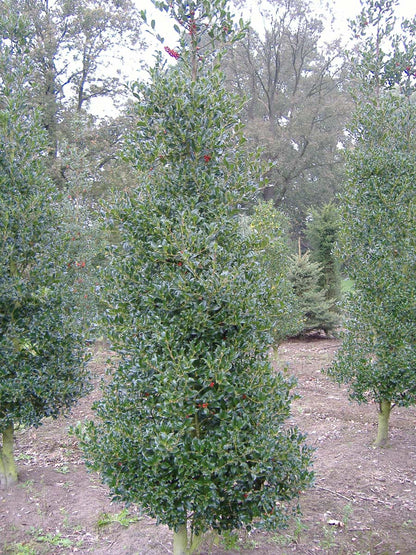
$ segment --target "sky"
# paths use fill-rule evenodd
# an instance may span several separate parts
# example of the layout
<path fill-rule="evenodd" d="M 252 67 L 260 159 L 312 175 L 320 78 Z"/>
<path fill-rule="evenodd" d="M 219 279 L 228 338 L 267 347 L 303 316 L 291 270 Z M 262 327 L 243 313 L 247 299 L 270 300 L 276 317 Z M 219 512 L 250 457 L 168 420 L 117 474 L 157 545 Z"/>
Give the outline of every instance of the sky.
<path fill-rule="evenodd" d="M 337 21 L 336 24 L 342 30 L 348 31 L 347 20 L 353 18 L 358 15 L 361 9 L 360 0 L 329 0 L 329 4 L 332 5 L 332 8 Z M 410 18 L 416 15 L 416 0 L 400 0 L 397 12 L 397 16 Z"/>
<path fill-rule="evenodd" d="M 350 35 L 348 24 L 348 19 L 353 19 L 359 14 L 361 7 L 360 0 L 313 0 L 318 6 L 318 10 L 325 13 L 325 8 L 321 8 L 327 4 L 330 6 L 335 18 L 331 32 L 328 25 L 328 42 L 336 38 L 341 37 L 345 45 Z M 160 34 L 165 37 L 165 44 L 171 47 L 175 47 L 175 42 L 178 36 L 176 32 L 172 30 L 172 23 L 167 15 L 157 10 L 150 0 L 135 0 L 137 7 L 141 10 L 146 10 L 148 15 L 147 19 L 149 23 L 154 18 L 156 22 L 156 31 Z M 416 0 L 400 0 L 396 14 L 399 19 L 403 17 L 411 18 L 416 16 Z M 137 70 L 137 55 L 130 53 L 125 56 L 124 67 L 128 74 L 128 80 L 136 80 L 140 75 Z M 99 100 L 91 106 L 93 112 L 100 116 L 111 115 L 114 109 L 111 102 Z M 154 52 L 161 49 L 161 44 L 149 35 L 145 38 L 149 44 L 149 48 L 147 53 L 148 63 L 152 66 Z M 253 26 L 260 23 L 258 4 L 260 0 L 251 0 L 252 4 L 252 13 L 250 17 L 246 16 L 244 20 L 251 19 Z"/>
<path fill-rule="evenodd" d="M 334 25 L 336 36 L 345 36 L 345 39 L 349 33 L 348 24 L 348 19 L 355 18 L 359 13 L 361 9 L 361 5 L 360 0 L 314 0 L 319 9 L 320 5 L 324 6 L 328 4 L 333 12 L 335 19 Z M 150 0 L 136 0 L 137 6 L 141 9 L 146 9 L 149 14 L 149 20 L 153 17 L 157 23 L 157 28 L 164 29 L 163 18 L 160 12 L 156 10 Z M 416 15 L 416 0 L 399 0 L 397 12 L 397 17 L 406 17 L 410 18 Z M 252 6 L 252 14 L 250 18 L 254 24 L 258 14 L 258 8 L 259 0 L 251 0 Z M 168 37 L 173 39 L 176 35 L 174 33 Z M 321 11 L 326 9 L 321 7 Z"/>
<path fill-rule="evenodd" d="M 334 16 L 334 21 L 331 29 L 331 24 L 326 28 L 324 42 L 330 42 L 337 38 L 341 38 L 342 43 L 346 45 L 350 37 L 350 32 L 348 22 L 349 19 L 353 19 L 361 12 L 361 4 L 360 0 L 310 0 L 317 5 L 317 13 L 329 14 L 329 10 L 324 6 L 329 6 Z M 148 24 L 153 18 L 156 23 L 155 31 L 165 38 L 165 44 L 172 48 L 175 46 L 178 36 L 172 27 L 172 23 L 167 14 L 156 9 L 150 0 L 135 0 L 138 9 L 146 9 Z M 247 4 L 250 6 L 249 13 L 243 14 L 243 19 L 251 21 L 252 25 L 261 32 L 262 22 L 258 7 L 262 0 L 247 0 Z M 416 16 L 416 0 L 399 0 L 396 15 L 399 20 L 404 17 L 407 18 L 412 18 Z M 153 54 L 154 50 L 161 50 L 161 44 L 149 35 L 146 37 L 149 47 L 147 54 L 149 64 L 152 65 Z M 242 14 L 237 14 L 237 18 Z M 152 45 L 154 49 L 152 52 Z"/>
<path fill-rule="evenodd" d="M 349 18 L 359 13 L 360 9 L 360 0 L 333 0 L 328 3 L 332 4 L 333 9 L 339 19 L 345 21 Z M 400 0 L 399 5 L 398 11 L 398 15 L 401 16 L 409 17 L 416 14 L 416 4 L 415 0 Z"/>

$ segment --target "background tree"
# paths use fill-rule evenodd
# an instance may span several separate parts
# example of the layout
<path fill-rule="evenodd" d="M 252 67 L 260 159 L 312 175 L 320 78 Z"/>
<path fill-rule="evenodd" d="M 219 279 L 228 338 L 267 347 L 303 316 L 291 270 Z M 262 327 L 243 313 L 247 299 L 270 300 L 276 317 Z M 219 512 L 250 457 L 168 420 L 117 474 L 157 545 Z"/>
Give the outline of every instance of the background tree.
<path fill-rule="evenodd" d="M 391 409 L 395 405 L 408 406 L 416 403 L 416 352 L 415 283 L 416 211 L 415 187 L 416 171 L 416 117 L 415 104 L 416 66 L 416 20 L 403 22 L 401 34 L 394 35 L 394 8 L 398 3 L 385 0 L 378 2 L 367 1 L 353 28 L 360 42 L 356 62 L 359 79 L 355 97 L 356 107 L 353 125 L 350 130 L 356 146 L 348 154 L 349 179 L 341 195 L 342 216 L 340 252 L 348 274 L 354 282 L 355 293 L 351 295 L 347 306 L 348 316 L 343 344 L 336 361 L 329 371 L 336 381 L 348 384 L 351 397 L 359 402 L 375 401 L 379 406 L 379 420 L 376 446 L 384 446 L 388 440 L 388 426 Z"/>
<path fill-rule="evenodd" d="M 71 294 L 70 286 L 75 278 L 74 273 L 82 270 L 85 262 L 70 262 L 66 255 L 72 243 L 70 228 L 66 227 L 63 204 L 55 195 L 45 170 L 47 146 L 38 115 L 31 105 L 31 78 L 27 44 L 28 37 L 26 23 L 10 3 L 0 22 L 0 430 L 3 443 L 0 448 L 0 487 L 7 487 L 17 480 L 17 471 L 13 455 L 13 431 L 16 424 L 38 427 L 45 416 L 53 417 L 70 408 L 77 399 L 87 391 L 82 325 L 76 312 L 76 295 Z"/>
<path fill-rule="evenodd" d="M 341 277 L 339 265 L 339 261 L 336 255 L 335 250 L 339 226 L 339 215 L 338 210 L 332 202 L 319 209 L 311 209 L 306 224 L 306 237 L 309 243 L 311 250 L 311 260 L 317 262 L 320 266 L 322 270 L 319 285 L 325 290 L 328 299 L 339 301 L 341 293 Z"/>
<path fill-rule="evenodd" d="M 261 201 L 254 206 L 252 214 L 243 217 L 243 228 L 250 240 L 253 250 L 258 253 L 260 262 L 270 282 L 270 288 L 272 288 L 275 305 L 274 313 L 276 318 L 275 333 L 275 342 L 276 346 L 288 337 L 296 335 L 301 332 L 303 325 L 301 312 L 297 298 L 294 293 L 292 285 L 288 277 L 291 263 L 290 254 L 289 230 L 290 226 L 288 218 L 274 207 L 272 201 Z"/>
<path fill-rule="evenodd" d="M 274 204 L 290 216 L 295 230 L 302 229 L 308 209 L 331 201 L 339 185 L 344 171 L 342 150 L 339 146 L 348 143 L 344 131 L 349 112 L 348 97 L 345 90 L 345 59 L 339 43 L 325 44 L 323 34 L 325 26 L 324 19 L 316 13 L 316 6 L 305 0 L 275 0 L 263 4 L 259 7 L 264 23 L 264 29 L 250 29 L 245 39 L 236 45 L 227 58 L 226 70 L 229 85 L 234 90 L 249 97 L 244 113 L 248 145 L 260 146 L 264 151 L 264 158 L 274 162 L 268 173 L 268 183 L 263 192 L 265 200 L 272 199 Z"/>
<path fill-rule="evenodd" d="M 98 198 L 109 195 L 111 188 L 120 187 L 128 188 L 131 182 L 129 165 L 120 158 L 121 136 L 134 120 L 127 112 L 105 119 L 92 115 L 91 102 L 98 98 L 113 98 L 126 88 L 119 83 L 123 76 L 122 54 L 128 46 L 136 45 L 140 35 L 140 22 L 134 4 L 128 0 L 109 2 L 94 0 L 59 0 L 55 2 L 40 0 L 18 0 L 11 5 L 15 14 L 27 22 L 27 54 L 31 67 L 30 77 L 31 89 L 25 101 L 39 110 L 40 120 L 49 140 L 48 164 L 44 164 L 44 170 L 48 172 L 57 188 L 67 195 L 69 203 L 65 210 L 65 217 L 73 239 L 67 255 L 72 264 L 83 261 L 82 274 L 75 277 L 75 282 L 70 284 L 74 294 L 80 295 L 82 314 L 90 319 L 97 309 L 97 280 L 96 271 L 101 262 L 106 237 L 102 229 L 98 231 Z M 8 16 L 8 3 L 0 1 L 0 18 Z M 138 55 L 138 67 L 142 64 Z"/>
<path fill-rule="evenodd" d="M 130 164 L 122 157 L 123 137 L 133 126 L 136 118 L 133 113 L 129 113 L 130 108 L 126 107 L 124 111 L 110 119 L 100 120 L 88 113 L 70 114 L 60 123 L 59 133 L 60 137 L 59 143 L 60 153 L 59 162 L 61 166 L 61 176 L 67 192 L 79 203 L 89 208 L 89 217 L 93 220 L 100 200 L 111 197 L 112 191 L 122 188 L 127 189 L 136 182 Z"/>
<path fill-rule="evenodd" d="M 128 153 L 138 172 L 138 187 L 117 203 L 110 215 L 118 225 L 121 241 L 112 258 L 107 293 L 108 332 L 120 358 L 102 400 L 95 405 L 97 419 L 80 432 L 89 466 L 99 471 L 117 500 L 136 502 L 148 513 L 174 530 L 174 554 L 190 553 L 196 543 L 187 539 L 188 522 L 194 539 L 210 528 L 220 531 L 249 526 L 254 521 L 273 528 L 284 521 L 289 504 L 310 481 L 310 453 L 299 430 L 284 425 L 290 409 L 292 380 L 272 370 L 269 353 L 275 319 L 270 310 L 274 302 L 270 283 L 251 244 L 242 234 L 239 207 L 253 200 L 261 169 L 241 148 L 242 140 L 236 99 L 226 92 L 219 70 L 209 62 L 217 56 L 215 41 L 231 40 L 235 33 L 225 0 L 155 2 L 157 6 L 170 13 L 182 30 L 180 51 L 166 46 L 166 52 L 178 62 L 169 69 L 159 60 L 147 84 L 135 85 L 138 128 L 127 144 Z"/>
<path fill-rule="evenodd" d="M 327 335 L 337 327 L 339 320 L 335 310 L 335 299 L 328 297 L 327 292 L 320 284 L 322 281 L 322 267 L 316 262 L 310 260 L 309 251 L 304 254 L 300 253 L 292 257 L 292 263 L 288 276 L 297 300 L 297 307 L 302 317 L 301 330 L 302 335 L 315 330 L 323 330 Z"/>
<path fill-rule="evenodd" d="M 119 99 L 125 98 L 123 84 L 126 79 L 123 68 L 123 56 L 129 47 L 137 47 L 140 39 L 140 22 L 137 9 L 131 0 L 58 0 L 52 3 L 47 0 L 17 0 L 13 8 L 29 21 L 31 38 L 28 42 L 33 66 L 33 99 L 41 111 L 43 124 L 49 140 L 49 154 L 51 173 L 55 183 L 61 187 L 66 185 L 65 177 L 67 161 L 63 156 L 62 145 L 69 137 L 64 133 L 73 125 L 72 120 L 80 122 L 91 109 L 91 104 L 96 98 Z M 108 144 L 104 136 L 102 147 L 102 165 L 111 165 L 112 157 L 108 158 Z M 83 135 L 84 125 L 78 129 L 78 140 L 84 140 L 84 150 L 90 144 Z M 100 142 L 103 127 L 95 122 L 96 130 L 96 142 Z M 0 13 L 6 13 L 1 0 Z M 143 62 L 138 57 L 138 70 Z M 89 113 L 89 129 L 93 119 Z"/>

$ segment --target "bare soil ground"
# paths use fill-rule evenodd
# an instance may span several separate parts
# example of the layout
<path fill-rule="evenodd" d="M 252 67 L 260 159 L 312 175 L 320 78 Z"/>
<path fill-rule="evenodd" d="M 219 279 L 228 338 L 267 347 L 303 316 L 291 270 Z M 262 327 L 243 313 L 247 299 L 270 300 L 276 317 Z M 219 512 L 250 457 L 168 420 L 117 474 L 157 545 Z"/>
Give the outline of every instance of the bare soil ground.
<path fill-rule="evenodd" d="M 289 529 L 274 533 L 254 532 L 250 534 L 230 535 L 220 541 L 211 537 L 201 548 L 201 554 L 221 555 L 227 553 L 248 555 L 297 554 L 416 555 L 416 409 L 394 409 L 391 418 L 391 446 L 382 450 L 373 450 L 377 415 L 375 406 L 359 406 L 349 402 L 346 390 L 331 383 L 320 370 L 329 364 L 338 346 L 337 340 L 311 339 L 306 341 L 295 340 L 282 344 L 276 356 L 276 366 L 287 366 L 298 379 L 298 392 L 302 397 L 293 404 L 292 419 L 309 436 L 309 443 L 315 447 L 315 487 L 301 494 L 302 517 L 294 521 Z M 46 421 L 42 428 L 17 431 L 16 453 L 19 465 L 20 481 L 16 487 L 0 494 L 0 553 L 13 555 L 89 553 L 100 555 L 162 555 L 172 551 L 172 535 L 166 527 L 156 525 L 155 521 L 141 514 L 137 508 L 126 509 L 109 501 L 107 490 L 95 475 L 87 474 L 75 439 L 67 434 L 69 426 L 88 416 L 96 392 L 79 403 L 69 418 Z M 91 367 L 98 380 L 103 371 L 107 354 L 103 349 L 97 351 Z"/>

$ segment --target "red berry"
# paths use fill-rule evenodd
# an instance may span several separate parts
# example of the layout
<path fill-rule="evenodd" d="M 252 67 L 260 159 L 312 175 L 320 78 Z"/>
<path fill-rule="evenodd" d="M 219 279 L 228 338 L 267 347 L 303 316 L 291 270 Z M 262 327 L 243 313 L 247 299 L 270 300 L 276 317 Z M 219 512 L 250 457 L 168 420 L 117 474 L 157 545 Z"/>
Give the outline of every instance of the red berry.
<path fill-rule="evenodd" d="M 172 49 L 167 46 L 164 48 L 167 53 L 172 57 L 176 59 L 178 59 L 180 56 L 180 54 L 176 51 Z"/>

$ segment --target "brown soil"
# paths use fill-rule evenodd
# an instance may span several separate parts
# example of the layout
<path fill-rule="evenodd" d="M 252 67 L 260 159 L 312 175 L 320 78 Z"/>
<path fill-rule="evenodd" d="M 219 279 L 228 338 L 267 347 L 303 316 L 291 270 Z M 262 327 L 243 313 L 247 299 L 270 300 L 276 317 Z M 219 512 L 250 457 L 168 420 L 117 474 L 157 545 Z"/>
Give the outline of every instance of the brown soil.
<path fill-rule="evenodd" d="M 281 345 L 276 358 L 276 365 L 289 367 L 290 372 L 297 376 L 300 399 L 293 404 L 292 418 L 309 437 L 309 443 L 315 447 L 315 487 L 301 494 L 302 517 L 295 520 L 289 529 L 273 533 L 258 532 L 228 536 L 219 542 L 211 538 L 202 546 L 201 553 L 217 555 L 231 553 L 267 555 L 295 553 L 304 554 L 333 554 L 370 555 L 416 554 L 416 409 L 395 408 L 391 417 L 391 444 L 389 448 L 375 450 L 371 445 L 375 435 L 377 414 L 375 405 L 361 406 L 349 402 L 346 390 L 331 383 L 321 371 L 331 360 L 338 346 L 337 340 L 313 339 L 306 341 L 294 340 Z M 67 433 L 69 427 L 89 414 L 94 394 L 80 402 L 69 418 L 46 422 L 41 428 L 17 431 L 16 450 L 21 482 L 15 487 L 0 494 L 0 552 L 6 554 L 67 554 L 72 553 L 156 555 L 170 553 L 172 549 L 172 533 L 134 508 L 125 509 L 121 506 L 110 503 L 106 489 L 95 475 L 87 474 L 74 438 Z M 106 354 L 101 348 L 97 353 L 91 366 L 98 380 L 105 366 Z"/>

